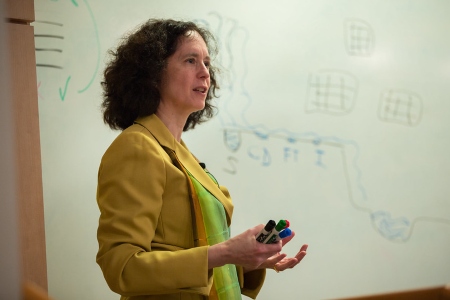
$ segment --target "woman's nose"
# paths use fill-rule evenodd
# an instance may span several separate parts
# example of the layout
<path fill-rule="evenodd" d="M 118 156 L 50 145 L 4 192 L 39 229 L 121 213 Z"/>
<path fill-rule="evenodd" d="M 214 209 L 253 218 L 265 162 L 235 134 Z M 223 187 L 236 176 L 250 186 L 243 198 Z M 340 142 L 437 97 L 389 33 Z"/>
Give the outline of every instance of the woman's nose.
<path fill-rule="evenodd" d="M 203 63 L 200 66 L 200 72 L 199 70 L 200 77 L 205 78 L 209 78 L 210 74 L 209 73 L 209 67 L 207 66 Z"/>

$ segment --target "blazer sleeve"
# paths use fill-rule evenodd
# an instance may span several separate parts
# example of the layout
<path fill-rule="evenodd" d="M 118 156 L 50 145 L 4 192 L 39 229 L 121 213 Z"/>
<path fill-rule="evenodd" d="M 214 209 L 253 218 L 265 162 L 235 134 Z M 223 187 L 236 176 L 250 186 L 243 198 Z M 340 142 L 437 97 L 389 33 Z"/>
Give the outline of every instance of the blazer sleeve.
<path fill-rule="evenodd" d="M 259 293 L 263 285 L 265 279 L 266 271 L 265 269 L 260 269 L 252 271 L 245 273 L 243 272 L 243 268 L 240 266 L 236 266 L 238 274 L 238 277 L 241 288 L 241 293 L 244 295 L 253 299 L 255 299 Z"/>
<path fill-rule="evenodd" d="M 202 247 L 183 249 L 173 246 L 173 251 L 152 251 L 151 244 L 154 237 L 162 205 L 162 199 L 166 184 L 166 166 L 167 162 L 163 157 L 163 150 L 156 141 L 140 132 L 127 132 L 123 131 L 116 139 L 104 154 L 99 170 L 98 177 L 97 200 L 100 211 L 100 215 L 97 236 L 99 244 L 99 250 L 97 254 L 97 261 L 111 290 L 119 294 L 126 296 L 173 293 L 183 291 L 203 294 L 208 292 L 211 282 L 211 275 L 208 271 L 207 262 L 208 247 Z M 170 244 L 165 247 L 170 248 Z"/>

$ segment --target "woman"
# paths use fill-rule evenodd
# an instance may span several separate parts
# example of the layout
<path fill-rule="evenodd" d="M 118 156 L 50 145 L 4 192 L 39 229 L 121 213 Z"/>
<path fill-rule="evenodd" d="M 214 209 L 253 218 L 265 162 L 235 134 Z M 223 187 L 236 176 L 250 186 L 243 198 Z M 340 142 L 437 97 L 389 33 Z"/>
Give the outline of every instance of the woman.
<path fill-rule="evenodd" d="M 104 99 L 102 104 L 105 122 L 112 128 L 122 130 L 103 156 L 99 170 L 97 200 L 101 213 L 98 230 L 99 249 L 97 259 L 109 287 L 125 299 L 240 299 L 241 293 L 253 298 L 257 296 L 264 280 L 266 268 L 275 268 L 279 271 L 294 267 L 306 254 L 306 244 L 302 247 L 296 257 L 288 258 L 279 251 L 293 236 L 273 244 L 256 243 L 255 236 L 265 225 L 261 224 L 229 239 L 229 229 L 233 208 L 227 189 L 218 184 L 189 151 L 181 138 L 183 132 L 213 116 L 213 107 L 210 102 L 218 87 L 209 52 L 216 54 L 211 34 L 193 23 L 170 20 L 149 20 L 125 39 L 113 53 L 104 73 Z"/>

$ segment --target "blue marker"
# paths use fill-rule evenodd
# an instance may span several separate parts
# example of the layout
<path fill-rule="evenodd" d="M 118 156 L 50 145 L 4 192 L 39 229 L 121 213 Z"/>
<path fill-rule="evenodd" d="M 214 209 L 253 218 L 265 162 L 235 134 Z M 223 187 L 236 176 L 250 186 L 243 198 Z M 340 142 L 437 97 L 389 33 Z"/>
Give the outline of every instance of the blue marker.
<path fill-rule="evenodd" d="M 269 235 L 272 231 L 276 224 L 274 220 L 269 220 L 269 221 L 256 237 L 256 240 L 259 242 L 263 243 L 264 241 Z"/>
<path fill-rule="evenodd" d="M 290 228 L 286 228 L 280 232 L 276 237 L 274 241 L 271 243 L 275 243 L 282 239 L 291 235 L 292 233 L 291 229 Z"/>

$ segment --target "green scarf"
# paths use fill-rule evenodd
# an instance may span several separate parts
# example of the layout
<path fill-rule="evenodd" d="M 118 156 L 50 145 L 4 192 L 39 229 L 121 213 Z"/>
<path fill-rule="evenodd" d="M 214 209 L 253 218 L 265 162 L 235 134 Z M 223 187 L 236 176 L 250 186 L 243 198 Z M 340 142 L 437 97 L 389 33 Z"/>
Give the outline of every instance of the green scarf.
<path fill-rule="evenodd" d="M 188 177 L 188 181 L 190 193 L 192 212 L 193 217 L 195 221 L 194 232 L 195 242 L 196 246 L 214 245 L 218 243 L 226 241 L 230 238 L 230 231 L 227 223 L 225 209 L 218 199 L 213 195 L 198 182 L 181 163 L 173 150 L 165 149 L 176 166 Z M 237 276 L 236 266 L 232 264 L 228 264 L 221 267 L 217 267 L 213 269 L 213 285 L 209 299 L 230 300 L 241 300 L 241 292 L 239 282 Z M 210 178 L 218 185 L 218 183 L 212 175 L 205 169 Z"/>
<path fill-rule="evenodd" d="M 225 210 L 222 204 L 207 190 L 188 172 L 187 172 L 196 192 L 200 205 L 203 218 L 203 222 L 206 230 L 206 238 L 208 245 L 213 245 L 228 240 L 230 237 L 230 232 L 226 220 Z M 241 299 L 241 295 L 240 286 L 238 281 L 236 267 L 232 264 L 228 264 L 221 267 L 217 267 L 213 269 L 214 284 L 217 294 L 219 300 L 234 300 Z M 211 179 L 217 184 L 217 182 L 211 174 L 207 172 Z"/>

